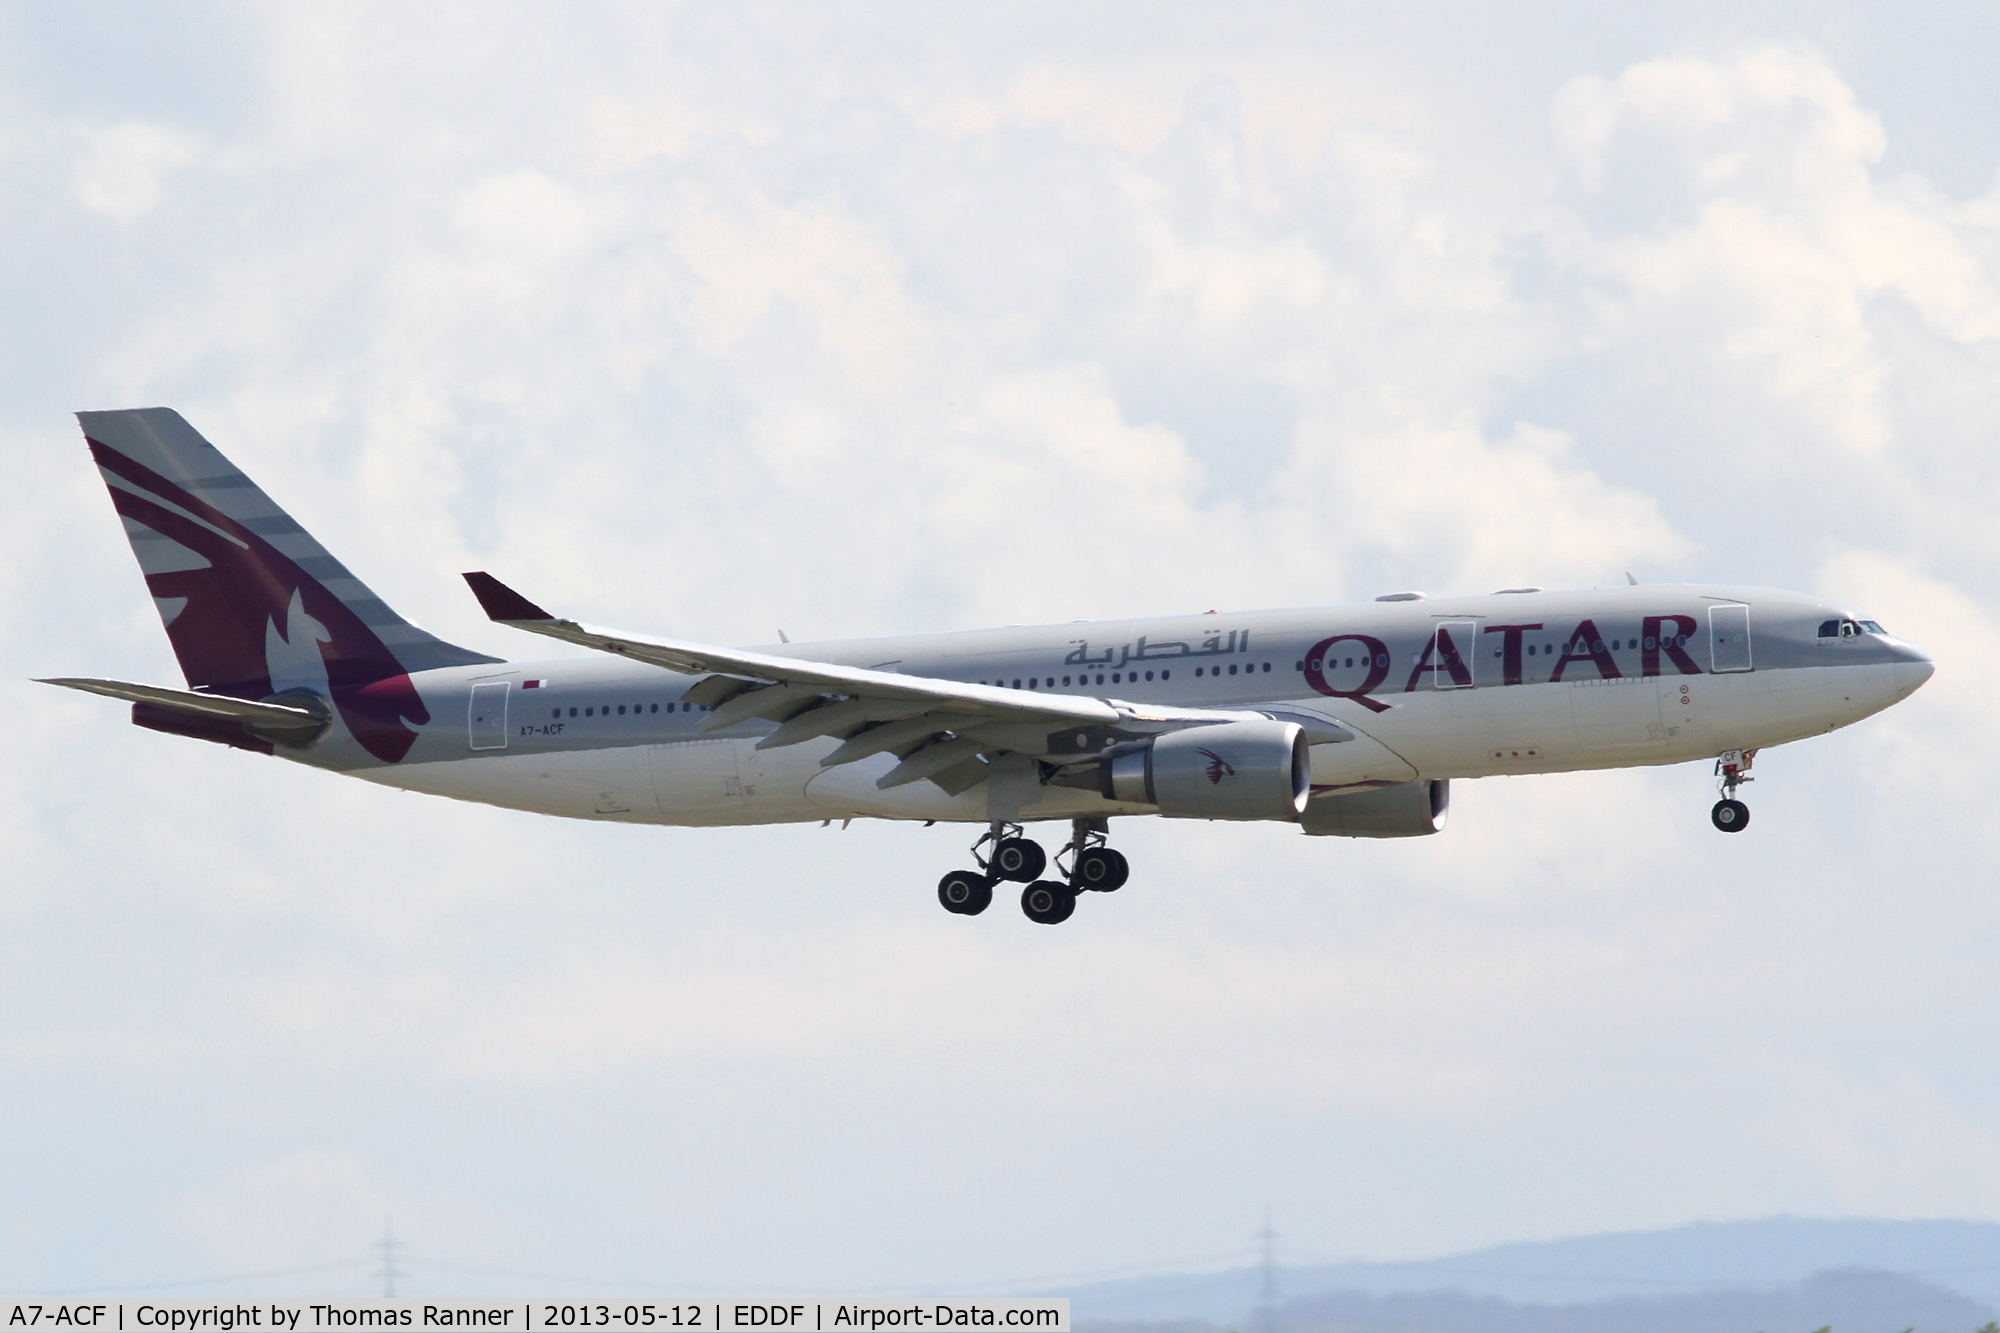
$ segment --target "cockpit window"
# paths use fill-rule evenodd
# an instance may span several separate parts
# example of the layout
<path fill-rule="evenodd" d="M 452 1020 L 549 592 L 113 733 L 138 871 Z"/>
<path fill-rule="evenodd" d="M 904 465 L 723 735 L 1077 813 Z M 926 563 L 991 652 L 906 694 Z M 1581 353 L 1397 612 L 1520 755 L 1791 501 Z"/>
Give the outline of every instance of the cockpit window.
<path fill-rule="evenodd" d="M 1818 638 L 1833 638 L 1838 636 L 1840 624 L 1839 619 L 1830 619 L 1821 623 L 1818 630 Z"/>
<path fill-rule="evenodd" d="M 1886 635 L 1887 633 L 1878 623 L 1871 620 L 1865 620 L 1859 622 L 1863 630 L 1872 633 Z"/>
<path fill-rule="evenodd" d="M 1821 623 L 1818 629 L 1818 638 L 1855 638 L 1863 633 L 1887 634 L 1880 625 L 1873 621 L 1863 621 L 1842 618 L 1828 620 Z"/>

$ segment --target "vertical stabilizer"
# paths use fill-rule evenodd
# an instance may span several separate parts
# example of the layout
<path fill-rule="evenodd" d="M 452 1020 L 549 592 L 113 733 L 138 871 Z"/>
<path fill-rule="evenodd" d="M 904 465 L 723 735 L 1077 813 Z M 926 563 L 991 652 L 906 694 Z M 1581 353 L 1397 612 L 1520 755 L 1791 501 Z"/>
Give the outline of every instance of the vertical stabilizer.
<path fill-rule="evenodd" d="M 329 698 L 354 737 L 373 755 L 390 763 L 400 760 L 429 716 L 408 679 L 409 672 L 498 661 L 444 642 L 401 619 L 173 409 L 151 408 L 78 414 L 88 444 L 121 517 L 188 684 L 198 691 L 260 701 L 287 689 L 306 689 Z"/>

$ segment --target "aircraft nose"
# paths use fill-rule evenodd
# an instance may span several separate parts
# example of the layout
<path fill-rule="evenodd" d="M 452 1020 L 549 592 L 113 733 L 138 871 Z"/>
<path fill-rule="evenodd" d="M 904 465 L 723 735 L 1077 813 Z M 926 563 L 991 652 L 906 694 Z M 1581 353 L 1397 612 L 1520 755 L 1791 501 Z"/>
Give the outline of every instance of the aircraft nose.
<path fill-rule="evenodd" d="M 1895 680 L 1900 693 L 1906 697 L 1929 680 L 1935 672 L 1935 663 L 1920 650 L 1910 645 L 1903 645 L 1895 666 Z"/>

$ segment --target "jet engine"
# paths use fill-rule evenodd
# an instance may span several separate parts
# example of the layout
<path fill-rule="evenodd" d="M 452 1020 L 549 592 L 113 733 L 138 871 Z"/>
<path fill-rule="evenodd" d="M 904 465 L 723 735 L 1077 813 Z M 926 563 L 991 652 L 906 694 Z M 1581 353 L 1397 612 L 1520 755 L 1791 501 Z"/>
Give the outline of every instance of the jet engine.
<path fill-rule="evenodd" d="M 1449 806 L 1449 779 L 1415 781 L 1342 794 L 1323 794 L 1311 798 L 1300 819 L 1305 834 L 1385 838 L 1429 835 L 1443 829 Z"/>
<path fill-rule="evenodd" d="M 1109 800 L 1154 806 L 1168 818 L 1296 821 L 1307 804 L 1310 788 L 1310 758 L 1303 729 L 1295 722 L 1256 720 L 1198 726 L 1168 733 L 1110 754 L 1091 769 L 1055 779 L 1064 785 L 1094 787 Z"/>

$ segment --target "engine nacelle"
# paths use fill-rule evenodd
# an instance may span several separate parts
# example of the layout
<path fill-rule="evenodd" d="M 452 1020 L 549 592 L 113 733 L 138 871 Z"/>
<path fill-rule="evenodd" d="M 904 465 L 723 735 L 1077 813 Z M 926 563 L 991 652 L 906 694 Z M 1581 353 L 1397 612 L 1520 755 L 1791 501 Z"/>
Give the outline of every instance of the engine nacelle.
<path fill-rule="evenodd" d="M 1312 798 L 1301 816 L 1303 831 L 1309 835 L 1388 838 L 1430 835 L 1445 826 L 1450 795 L 1448 779 L 1430 779 L 1341 794 L 1325 794 Z"/>
<path fill-rule="evenodd" d="M 1258 820 L 1297 821 L 1310 793 L 1310 757 L 1303 730 L 1296 722 L 1256 720 L 1192 727 L 1166 734 L 1101 762 L 1095 785 L 1111 800 L 1156 806 L 1163 817 L 1220 820 Z"/>

